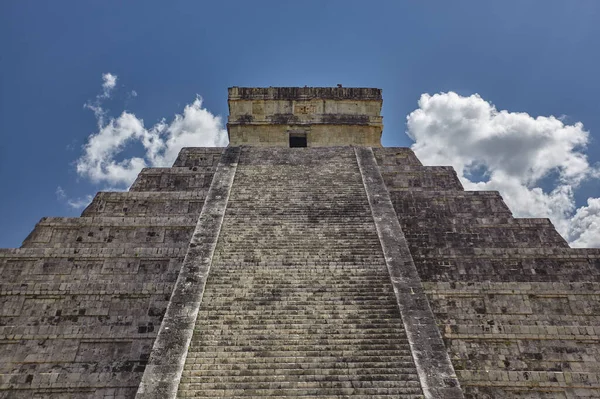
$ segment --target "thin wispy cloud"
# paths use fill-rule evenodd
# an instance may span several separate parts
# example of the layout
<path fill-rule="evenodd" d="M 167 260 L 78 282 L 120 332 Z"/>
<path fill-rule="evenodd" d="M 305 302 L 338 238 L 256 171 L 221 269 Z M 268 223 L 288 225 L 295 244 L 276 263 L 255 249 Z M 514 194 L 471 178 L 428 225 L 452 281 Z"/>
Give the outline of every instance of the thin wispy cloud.
<path fill-rule="evenodd" d="M 74 209 L 80 210 L 84 208 L 92 202 L 93 196 L 91 195 L 86 195 L 82 197 L 74 198 L 70 198 L 62 187 L 58 186 L 55 192 L 58 201 L 65 204 Z"/>
<path fill-rule="evenodd" d="M 110 98 L 113 91 L 116 86 L 117 80 L 117 76 L 110 73 L 103 73 L 102 76 L 102 92 L 97 95 L 93 101 L 86 102 L 84 105 L 84 108 L 90 109 L 94 114 L 96 118 L 98 127 L 99 128 L 104 125 L 105 111 L 102 106 L 102 102 Z"/>

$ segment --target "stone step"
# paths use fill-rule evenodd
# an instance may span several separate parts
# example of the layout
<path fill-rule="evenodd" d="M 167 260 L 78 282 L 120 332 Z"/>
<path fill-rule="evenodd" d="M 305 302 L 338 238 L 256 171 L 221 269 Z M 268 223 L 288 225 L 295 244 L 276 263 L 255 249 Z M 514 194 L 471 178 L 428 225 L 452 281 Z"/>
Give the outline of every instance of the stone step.
<path fill-rule="evenodd" d="M 124 323 L 123 309 L 116 310 L 117 315 L 109 316 L 110 310 L 101 315 L 86 308 L 86 314 L 80 316 L 79 312 L 63 311 L 60 316 L 49 315 L 42 319 L 38 316 L 26 317 L 19 316 L 13 317 L 2 317 L 2 321 L 9 325 L 0 327 L 0 340 L 7 341 L 36 340 L 41 342 L 59 337 L 66 339 L 91 340 L 101 341 L 111 339 L 117 342 L 146 339 L 155 335 L 158 329 L 160 314 L 145 311 L 139 318 Z M 56 314 L 60 308 L 46 309 L 47 313 Z M 151 324 L 154 328 L 148 328 Z"/>
<path fill-rule="evenodd" d="M 247 314 L 251 316 L 265 313 L 269 315 L 278 312 L 292 314 L 296 313 L 300 309 L 305 308 L 311 304 L 308 300 L 299 305 L 293 304 L 268 303 L 257 305 L 252 303 L 241 305 L 236 304 L 234 305 L 230 304 L 220 305 L 212 303 L 209 310 L 204 310 L 208 313 L 215 316 L 227 314 Z M 331 314 L 340 315 L 357 315 L 368 314 L 372 312 L 377 312 L 380 308 L 384 308 L 392 314 L 395 310 L 392 306 L 398 306 L 391 301 L 382 304 L 378 307 L 377 303 L 363 305 L 360 301 L 354 301 L 354 304 L 345 303 L 340 305 L 336 304 L 327 305 L 319 303 L 317 308 L 313 314 L 326 316 Z M 313 301 L 312 305 L 316 305 Z"/>
<path fill-rule="evenodd" d="M 454 282 L 466 281 L 517 282 L 529 283 L 583 281 L 592 282 L 600 282 L 600 258 L 595 257 L 587 252 L 566 248 L 567 252 L 573 251 L 573 256 L 560 254 L 544 255 L 528 255 L 512 251 L 497 257 L 468 255 L 448 257 L 443 255 L 415 257 L 415 263 L 423 280 L 427 281 Z"/>
<path fill-rule="evenodd" d="M 262 300 L 263 297 L 271 297 L 274 295 L 286 295 L 286 300 L 298 297 L 302 297 L 318 295 L 323 297 L 330 296 L 336 297 L 348 294 L 347 298 L 351 298 L 352 295 L 369 296 L 377 295 L 376 298 L 381 297 L 378 295 L 394 292 L 391 284 L 381 285 L 373 284 L 369 286 L 339 282 L 327 284 L 327 280 L 323 279 L 316 287 L 314 284 L 298 284 L 298 282 L 292 286 L 275 284 L 259 285 L 250 285 L 247 281 L 244 287 L 234 286 L 229 286 L 226 284 L 221 284 L 209 293 L 205 297 L 228 295 L 242 294 L 245 296 L 250 296 L 257 300 Z M 244 292 L 239 292 L 242 287 Z"/>
<path fill-rule="evenodd" d="M 212 166 L 210 167 L 183 167 L 161 168 L 146 168 L 142 170 L 130 188 L 131 192 L 174 192 L 197 191 L 203 192 L 205 196 L 211 184 L 216 168 Z"/>
<path fill-rule="evenodd" d="M 225 343 L 234 342 L 236 345 L 259 341 L 263 343 L 265 339 L 274 344 L 285 342 L 287 338 L 293 344 L 296 342 L 307 342 L 317 345 L 323 342 L 343 343 L 355 341 L 359 343 L 372 342 L 376 344 L 389 341 L 400 342 L 398 333 L 399 329 L 391 329 L 387 329 L 358 331 L 358 335 L 353 335 L 356 331 L 353 332 L 349 331 L 343 332 L 337 331 L 331 332 L 312 332 L 306 335 L 306 329 L 275 331 L 270 332 L 261 330 L 245 331 L 244 334 L 238 334 L 234 331 L 230 330 L 226 330 L 209 333 L 198 338 L 197 342 L 212 343 L 210 342 Z"/>
<path fill-rule="evenodd" d="M 319 394 L 318 399 L 382 399 L 390 398 L 413 399 L 424 399 L 423 395 L 419 394 L 403 394 L 399 396 L 395 394 L 379 394 L 375 395 L 371 394 L 365 395 L 359 395 L 355 394 L 349 395 L 339 395 L 335 394 L 331 395 L 323 394 Z M 205 396 L 192 391 L 183 391 L 176 397 L 191 397 L 188 395 L 194 395 L 195 398 L 208 398 L 213 396 Z M 249 399 L 264 399 L 265 396 L 226 396 L 227 398 L 236 399 L 240 398 Z M 297 395 L 287 396 L 282 396 L 281 392 L 277 391 L 274 395 L 268 395 L 280 398 L 297 397 Z"/>
<path fill-rule="evenodd" d="M 170 295 L 173 283 L 169 282 L 156 283 L 146 282 L 142 285 L 127 282 L 123 282 L 123 279 L 114 279 L 111 284 L 93 282 L 87 283 L 40 283 L 32 284 L 4 283 L 0 284 L 0 295 L 95 295 L 121 295 L 128 296 L 133 295 L 132 290 L 140 291 L 141 295 L 157 295 L 159 294 Z"/>
<path fill-rule="evenodd" d="M 268 296 L 262 296 L 259 298 L 245 298 L 242 296 L 235 298 L 235 304 L 241 303 L 244 305 L 264 305 L 270 302 L 279 302 L 283 304 L 282 306 L 297 306 L 301 305 L 310 306 L 314 306 L 319 302 L 325 305 L 341 303 L 348 305 L 359 305 L 366 302 L 370 305 L 374 305 L 382 302 L 387 305 L 393 303 L 393 299 L 390 298 L 391 292 L 387 295 L 383 294 L 379 296 L 367 295 L 354 295 L 349 297 L 341 294 L 331 295 L 325 295 L 314 297 L 319 299 L 311 299 L 308 295 L 303 297 L 299 296 L 288 298 L 282 301 L 281 296 L 276 294 Z M 221 297 L 210 296 L 208 295 L 206 304 L 222 306 L 232 303 L 231 299 L 225 299 Z"/>
<path fill-rule="evenodd" d="M 286 342 L 265 342 L 257 343 L 251 346 L 235 342 L 229 345 L 220 344 L 209 344 L 207 340 L 196 341 L 201 352 L 207 353 L 220 352 L 261 352 L 265 351 L 274 352 L 291 352 L 313 353 L 318 355 L 322 351 L 326 351 L 337 352 L 341 351 L 348 352 L 348 348 L 351 348 L 350 352 L 354 351 L 358 351 L 364 354 L 368 353 L 376 355 L 388 351 L 401 351 L 405 354 L 406 350 L 410 350 L 410 346 L 406 343 L 400 342 L 393 343 L 365 342 L 358 343 L 354 341 L 350 342 L 346 340 L 338 341 L 332 341 L 325 344 L 312 341 L 309 337 L 305 337 L 306 339 L 302 341 L 301 340 Z"/>
<path fill-rule="evenodd" d="M 10 358 L 11 362 L 0 362 L 0 385 L 3 373 L 11 374 L 18 369 L 26 375 L 37 370 L 41 373 L 57 373 L 61 371 L 67 374 L 81 372 L 74 363 L 80 363 L 84 368 L 87 363 L 90 372 L 95 369 L 100 373 L 133 371 L 134 366 L 139 371 L 146 361 L 139 356 L 147 356 L 154 340 L 154 335 L 143 335 L 138 339 L 127 339 L 106 337 L 92 341 L 82 341 L 78 339 L 52 339 L 9 341 L 0 343 L 0 348 L 4 357 Z"/>
<path fill-rule="evenodd" d="M 243 378 L 267 379 L 265 378 L 297 380 L 297 378 L 316 379 L 339 378 L 343 379 L 388 380 L 398 380 L 414 378 L 416 375 L 410 363 L 406 364 L 401 362 L 389 363 L 362 363 L 365 368 L 353 367 L 353 363 L 343 363 L 333 362 L 321 363 L 318 368 L 312 367 L 312 363 L 293 362 L 295 363 L 279 363 L 271 368 L 258 368 L 256 363 L 248 365 L 242 364 L 236 368 L 220 369 L 208 368 L 212 365 L 204 365 L 191 369 L 186 367 L 182 374 L 187 377 L 202 377 L 207 378 L 211 377 Z"/>
<path fill-rule="evenodd" d="M 358 395 L 393 395 L 399 398 L 422 398 L 420 386 L 416 385 L 398 388 L 314 388 L 288 389 L 281 388 L 265 389 L 237 389 L 215 390 L 205 390 L 200 386 L 195 386 L 192 384 L 181 385 L 178 397 L 193 397 L 197 398 L 214 397 L 232 398 L 239 397 L 264 397 L 268 396 L 285 397 L 321 397 L 334 394 L 336 398 L 342 398 L 348 395 L 352 395 L 352 399 Z M 201 388 L 201 392 L 196 392 Z M 189 389 L 190 393 L 186 393 Z"/>
<path fill-rule="evenodd" d="M 310 324 L 316 327 L 327 325 L 327 326 L 334 325 L 338 326 L 346 324 L 349 328 L 353 326 L 363 326 L 368 324 L 369 328 L 375 328 L 378 326 L 390 326 L 397 325 L 402 328 L 402 324 L 396 324 L 398 318 L 385 318 L 385 316 L 380 318 L 352 317 L 327 318 L 322 316 L 320 317 L 304 318 L 284 316 L 279 318 L 275 317 L 267 317 L 259 316 L 255 317 L 249 316 L 242 321 L 236 322 L 239 317 L 224 316 L 220 314 L 207 317 L 197 323 L 207 327 L 211 326 L 218 327 L 235 324 L 235 327 L 240 329 L 247 328 L 259 328 L 266 325 L 274 324 L 278 322 L 282 325 L 282 328 L 288 327 L 301 326 L 304 324 Z M 230 326 L 231 329 L 235 328 Z"/>
<path fill-rule="evenodd" d="M 178 257 L 183 258 L 188 248 L 157 248 L 141 247 L 135 248 L 121 247 L 119 248 L 4 248 L 0 249 L 0 259 L 9 260 L 9 259 L 48 258 L 60 258 L 99 259 L 125 257 L 134 257 L 160 259 L 165 258 Z"/>
<path fill-rule="evenodd" d="M 136 360 L 122 359 L 118 360 L 103 358 L 98 358 L 97 361 L 65 362 L 46 362 L 34 363 L 30 362 L 18 363 L 13 363 L 12 368 L 0 369 L 0 374 L 9 375 L 14 375 L 18 374 L 25 375 L 41 376 L 45 375 L 58 374 L 59 370 L 63 374 L 74 376 L 83 369 L 91 373 L 125 373 L 134 372 L 136 373 L 143 372 L 145 366 L 146 360 Z M 21 389 L 26 388 L 25 384 L 19 388 Z M 39 340 L 36 344 L 44 342 Z M 0 366 L 7 366 L 4 364 L 0 364 Z"/>
<path fill-rule="evenodd" d="M 129 216 L 123 217 L 98 216 L 88 217 L 45 217 L 40 220 L 37 225 L 41 226 L 64 227 L 75 227 L 104 226 L 108 227 L 119 226 L 169 226 L 173 225 L 190 226 L 195 226 L 198 217 L 192 216 L 164 216 L 142 217 Z"/>
<path fill-rule="evenodd" d="M 336 324 L 316 323 L 282 323 L 277 329 L 283 333 L 294 335 L 323 334 L 334 334 L 342 328 L 347 329 L 348 333 L 352 333 L 376 336 L 379 334 L 404 333 L 404 326 L 399 324 L 388 324 L 382 323 L 378 325 L 366 323 L 340 323 Z M 258 334 L 266 337 L 271 336 L 268 332 L 269 329 L 273 329 L 277 326 L 277 322 L 270 324 L 250 324 L 240 325 L 232 323 L 228 324 L 212 324 L 199 322 L 195 331 L 201 331 L 201 329 L 212 328 L 223 330 L 220 335 L 225 335 L 238 334 L 241 338 L 252 337 Z M 209 338 L 220 334 L 206 333 Z"/>
<path fill-rule="evenodd" d="M 436 190 L 426 191 L 392 191 L 390 196 L 396 212 L 400 218 L 411 218 L 409 217 L 444 219 L 448 217 L 511 217 L 512 213 L 505 203 L 498 191 L 434 191 Z"/>
<path fill-rule="evenodd" d="M 5 390 L 12 390 L 15 386 L 28 387 L 32 387 L 26 390 L 31 396 L 31 390 L 43 387 L 52 387 L 52 391 L 59 392 L 67 388 L 74 388 L 87 387 L 88 394 L 103 387 L 111 388 L 126 387 L 137 387 L 141 376 L 141 372 L 109 372 L 87 373 L 80 372 L 74 373 L 52 372 L 53 373 L 33 374 L 22 373 L 16 374 L 10 373 L 4 374 L 0 374 L 0 393 Z"/>
<path fill-rule="evenodd" d="M 288 308 L 268 310 L 262 308 L 257 310 L 241 309 L 226 307 L 216 308 L 212 306 L 208 309 L 203 309 L 198 312 L 198 317 L 208 318 L 215 317 L 223 317 L 227 316 L 233 318 L 239 315 L 247 315 L 250 317 L 258 316 L 266 318 L 277 318 L 281 317 L 292 318 L 310 318 L 326 316 L 333 319 L 338 318 L 382 318 L 391 316 L 395 319 L 398 315 L 398 310 L 394 307 L 392 302 L 386 306 L 378 308 L 365 308 L 359 307 L 343 309 L 333 309 L 329 307 L 322 309 L 320 307 L 308 309 L 299 307 L 296 311 Z"/>
<path fill-rule="evenodd" d="M 309 369 L 314 370 L 314 374 L 326 375 L 325 369 L 330 374 L 335 372 L 351 375 L 355 374 L 376 375 L 392 371 L 396 374 L 415 374 L 414 363 L 411 369 L 412 357 L 386 357 L 369 361 L 362 359 L 358 362 L 347 359 L 343 361 L 336 357 L 328 360 L 316 358 L 303 358 L 291 357 L 289 358 L 280 358 L 278 362 L 246 362 L 236 363 L 226 359 L 220 362 L 207 360 L 200 363 L 186 364 L 184 370 L 191 370 L 204 373 L 226 373 L 236 375 L 240 373 L 258 373 L 263 374 L 270 370 L 273 374 L 296 375 L 300 372 L 310 373 Z"/>
<path fill-rule="evenodd" d="M 222 153 L 224 149 L 223 147 L 185 147 L 180 150 L 177 158 L 174 163 L 173 167 L 217 167 Z"/>
<path fill-rule="evenodd" d="M 270 389 L 274 390 L 285 389 L 336 388 L 394 388 L 416 386 L 416 379 L 394 379 L 389 381 L 349 379 L 347 380 L 323 379 L 292 381 L 258 381 L 236 382 L 227 380 L 219 382 L 206 382 L 202 379 L 192 378 L 184 378 L 181 383 L 182 388 L 191 387 L 202 391 L 209 390 L 232 390 L 233 388 L 247 390 Z"/>
<path fill-rule="evenodd" d="M 334 274 L 344 272 L 363 275 L 369 270 L 369 266 L 375 264 L 381 264 L 382 259 L 374 256 L 373 251 L 361 250 L 352 250 L 331 254 L 331 252 L 315 251 L 308 252 L 290 251 L 293 255 L 288 256 L 282 255 L 280 251 L 254 248 L 252 252 L 236 250 L 227 251 L 220 248 L 215 257 L 219 260 L 227 260 L 227 269 L 223 269 L 220 273 L 234 273 L 235 268 L 253 266 L 263 266 L 260 270 L 248 272 L 252 275 L 258 275 L 275 271 L 280 269 L 301 275 L 318 272 Z M 373 268 L 374 275 L 380 272 L 381 268 Z M 314 269 L 311 273 L 309 268 Z M 306 270 L 306 274 L 301 272 Z"/>
<path fill-rule="evenodd" d="M 463 191 L 463 187 L 456 173 L 452 167 L 448 166 L 407 166 L 397 167 L 392 170 L 385 170 L 380 172 L 389 192 L 398 191 L 435 190 L 435 191 L 448 190 Z"/>
<path fill-rule="evenodd" d="M 292 287 L 304 284 L 319 284 L 326 285 L 327 280 L 336 285 L 349 286 L 367 284 L 371 284 L 380 285 L 383 280 L 386 277 L 385 270 L 373 270 L 371 274 L 355 265 L 351 265 L 355 267 L 346 267 L 342 264 L 338 266 L 334 265 L 327 267 L 327 266 L 316 269 L 309 270 L 310 266 L 306 263 L 286 266 L 276 267 L 269 264 L 265 265 L 248 262 L 245 264 L 247 268 L 259 268 L 263 269 L 259 271 L 248 272 L 246 276 L 240 276 L 237 272 L 236 267 L 228 268 L 219 272 L 214 278 L 222 279 L 224 284 L 250 283 L 254 284 L 265 285 L 275 284 L 279 285 Z M 290 277 L 294 277 L 294 281 L 283 280 L 281 275 L 277 274 L 283 271 L 288 271 Z M 346 281 L 339 280 L 346 277 Z M 240 261 L 238 266 L 243 265 Z"/>
<path fill-rule="evenodd" d="M 560 283 L 552 282 L 532 282 L 528 284 L 524 284 L 520 282 L 510 282 L 508 281 L 496 282 L 491 281 L 484 285 L 474 284 L 466 281 L 464 282 L 424 282 L 424 287 L 433 292 L 451 296 L 452 294 L 470 296 L 474 294 L 479 295 L 483 293 L 497 294 L 501 295 L 512 294 L 526 295 L 535 298 L 537 293 L 540 297 L 557 298 L 569 296 L 588 295 L 600 289 L 600 283 L 596 282 L 580 281 L 572 282 L 564 281 Z"/>
<path fill-rule="evenodd" d="M 96 247 L 125 246 L 129 247 L 152 246 L 177 247 L 186 246 L 197 221 L 197 217 L 191 216 L 151 217 L 112 217 L 96 216 L 94 217 L 68 218 L 43 218 L 24 241 L 22 247 L 53 247 L 57 248 L 78 247 Z"/>
<path fill-rule="evenodd" d="M 406 229 L 405 235 L 411 252 L 418 254 L 421 248 L 460 248 L 469 247 L 478 248 L 482 247 L 501 248 L 525 248 L 548 247 L 558 247 L 569 248 L 568 244 L 551 225 L 543 228 L 537 227 L 487 227 L 468 227 L 463 230 L 454 231 L 434 230 L 421 230 L 417 232 Z"/>
<path fill-rule="evenodd" d="M 5 399 L 15 399 L 48 398 L 54 399 L 56 398 L 83 399 L 101 399 L 113 397 L 122 398 L 134 398 L 138 387 L 97 387 L 93 388 L 89 387 L 84 383 L 79 387 L 62 388 L 58 387 L 53 388 L 51 387 L 50 379 L 43 380 L 34 388 L 24 388 L 32 385 L 32 383 L 20 385 L 18 389 L 13 389 L 9 391 L 0 391 L 0 398 Z M 11 395 L 9 396 L 1 396 L 3 395 Z"/>
<path fill-rule="evenodd" d="M 469 219 L 454 217 L 448 217 L 443 220 L 437 221 L 433 221 L 428 219 L 418 218 L 406 218 L 402 215 L 398 217 L 402 224 L 410 229 L 425 229 L 433 226 L 437 226 L 454 229 L 465 228 L 469 226 L 478 227 L 510 227 L 520 228 L 535 227 L 554 227 L 549 219 L 545 218 L 524 218 L 502 217 L 473 217 Z"/>
<path fill-rule="evenodd" d="M 297 351 L 326 350 L 338 350 L 345 348 L 375 350 L 391 348 L 397 350 L 405 350 L 410 349 L 408 343 L 397 342 L 390 339 L 380 339 L 367 342 L 359 338 L 351 339 L 314 339 L 308 336 L 297 338 L 293 337 L 286 341 L 284 337 L 269 336 L 269 343 L 259 340 L 224 339 L 220 340 L 210 339 L 199 339 L 196 344 L 203 348 L 207 348 L 208 351 L 225 351 L 262 350 L 273 349 L 277 350 L 288 349 Z"/>
<path fill-rule="evenodd" d="M 316 362 L 325 361 L 346 361 L 350 359 L 357 362 L 364 361 L 379 361 L 390 358 L 402 358 L 408 362 L 411 362 L 411 353 L 409 348 L 403 350 L 393 349 L 375 349 L 371 350 L 359 349 L 348 350 L 338 349 L 308 350 L 302 350 L 267 348 L 263 350 L 254 349 L 250 350 L 249 349 L 236 351 L 232 350 L 208 350 L 205 346 L 199 347 L 192 345 L 189 349 L 194 349 L 194 353 L 189 357 L 197 359 L 213 359 L 222 356 L 227 356 L 230 361 L 237 360 L 241 362 L 259 363 L 270 362 L 279 362 L 283 359 L 302 358 L 304 362 L 312 359 Z"/>
<path fill-rule="evenodd" d="M 399 165 L 407 165 L 422 166 L 421 162 L 410 148 L 393 147 L 391 148 L 374 148 L 372 149 L 379 167 L 383 171 L 394 171 Z"/>
<path fill-rule="evenodd" d="M 500 248 L 488 247 L 483 246 L 475 248 L 434 248 L 420 248 L 415 252 L 411 252 L 414 257 L 423 257 L 430 258 L 437 257 L 454 258 L 459 259 L 463 257 L 478 257 L 484 259 L 492 258 L 497 259 L 531 259 L 535 258 L 546 259 L 558 259 L 562 258 L 567 259 L 600 259 L 600 248 L 577 248 L 555 247 Z"/>
<path fill-rule="evenodd" d="M 72 256 L 74 257 L 32 257 L 0 258 L 0 272 L 3 278 L 2 284 L 11 283 L 27 284 L 48 283 L 113 283 L 116 276 L 121 276 L 131 283 L 142 284 L 150 280 L 157 282 L 166 281 L 173 282 L 177 276 L 183 258 L 149 258 L 137 256 L 92 258 Z"/>
<path fill-rule="evenodd" d="M 203 205 L 206 194 L 204 191 L 190 191 L 188 192 L 101 192 L 97 193 L 93 200 L 82 213 L 82 217 L 105 216 L 117 217 L 120 216 L 133 216 L 138 217 L 142 216 L 167 215 L 199 215 Z"/>
<path fill-rule="evenodd" d="M 324 279 L 331 279 L 337 284 L 362 284 L 366 282 L 372 281 L 378 284 L 382 281 L 381 279 L 389 276 L 386 269 L 372 267 L 373 262 L 363 263 L 346 261 L 347 263 L 337 263 L 333 265 L 324 265 L 317 268 L 306 262 L 301 263 L 299 262 L 292 265 L 282 265 L 281 263 L 253 262 L 239 262 L 238 266 L 244 265 L 250 269 L 246 275 L 240 276 L 237 272 L 234 267 L 221 270 L 211 275 L 216 276 L 225 283 L 230 282 L 248 281 L 263 284 L 274 283 L 293 286 L 297 282 L 306 281 L 315 282 L 324 281 Z M 291 281 L 277 274 L 283 271 L 287 271 L 295 280 Z M 339 281 L 341 277 L 346 277 L 346 281 Z"/>

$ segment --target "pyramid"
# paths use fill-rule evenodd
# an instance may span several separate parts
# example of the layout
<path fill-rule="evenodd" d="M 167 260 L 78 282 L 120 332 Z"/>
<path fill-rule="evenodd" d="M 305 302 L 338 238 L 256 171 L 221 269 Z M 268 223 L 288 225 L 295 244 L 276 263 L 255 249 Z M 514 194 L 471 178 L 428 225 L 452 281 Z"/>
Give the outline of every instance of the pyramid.
<path fill-rule="evenodd" d="M 79 218 L 43 217 L 19 249 L 0 249 L 0 398 L 290 398 L 577 398 L 600 397 L 600 249 L 571 249 L 548 219 L 515 219 L 497 191 L 465 191 L 452 167 L 424 167 L 409 148 L 382 148 L 381 90 L 369 88 L 229 88 L 228 148 L 183 148 L 172 167 L 143 169 L 128 192 L 99 192 Z"/>

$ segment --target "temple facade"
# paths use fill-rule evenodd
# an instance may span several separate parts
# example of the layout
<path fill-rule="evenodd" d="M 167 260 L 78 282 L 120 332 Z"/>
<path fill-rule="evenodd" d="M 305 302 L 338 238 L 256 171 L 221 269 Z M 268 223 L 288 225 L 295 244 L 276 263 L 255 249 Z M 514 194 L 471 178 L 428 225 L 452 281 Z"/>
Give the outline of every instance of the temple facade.
<path fill-rule="evenodd" d="M 563 399 L 600 397 L 600 249 L 571 249 L 548 219 L 515 219 L 497 191 L 465 191 L 452 167 L 424 166 L 409 148 L 382 148 L 381 90 L 370 88 L 229 88 L 228 148 L 183 148 L 171 168 L 144 168 L 128 192 L 99 192 L 79 218 L 43 217 L 19 249 L 0 249 L 0 398 L 252 398 L 277 397 L 334 398 Z"/>

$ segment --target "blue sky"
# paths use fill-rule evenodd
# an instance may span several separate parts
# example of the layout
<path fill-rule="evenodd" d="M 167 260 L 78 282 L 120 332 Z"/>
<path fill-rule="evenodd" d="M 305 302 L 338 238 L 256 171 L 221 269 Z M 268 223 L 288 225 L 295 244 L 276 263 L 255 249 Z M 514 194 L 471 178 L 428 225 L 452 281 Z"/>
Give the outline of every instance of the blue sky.
<path fill-rule="evenodd" d="M 597 209 L 586 199 L 600 197 L 600 187 L 594 171 L 600 159 L 600 77 L 600 1 L 440 1 L 420 2 L 386 1 L 331 1 L 133 2 L 31 1 L 19 0 L 0 3 L 0 164 L 0 247 L 17 247 L 42 216 L 78 216 L 81 210 L 68 205 L 68 199 L 80 199 L 112 185 L 106 181 L 93 182 L 88 175 L 78 174 L 76 166 L 90 137 L 101 129 L 93 112 L 83 104 L 93 104 L 102 93 L 103 73 L 118 77 L 114 89 L 102 101 L 105 123 L 126 110 L 149 127 L 166 117 L 167 124 L 200 94 L 203 108 L 215 115 L 227 116 L 227 86 L 362 86 L 383 88 L 384 146 L 413 146 L 407 131 L 407 116 L 419 108 L 427 121 L 448 118 L 432 100 L 417 104 L 422 94 L 455 92 L 457 96 L 434 97 L 467 115 L 471 106 L 485 111 L 486 103 L 509 112 L 514 121 L 524 112 L 530 116 L 520 127 L 540 116 L 555 116 L 567 127 L 582 123 L 580 128 L 550 127 L 542 131 L 533 127 L 532 138 L 556 134 L 588 135 L 586 148 L 570 151 L 565 158 L 574 151 L 587 157 L 586 171 L 566 182 L 564 167 L 528 165 L 542 174 L 523 183 L 529 190 L 538 187 L 547 194 L 557 187 L 572 189 L 573 210 L 554 224 L 579 220 L 575 227 L 564 226 L 565 236 L 568 229 L 588 229 L 587 245 L 596 243 L 591 237 Z M 498 189 L 509 180 L 492 180 L 506 172 L 482 149 L 475 159 L 454 147 L 461 162 L 441 157 L 456 166 L 477 163 L 465 176 L 488 171 L 490 185 L 479 188 Z M 422 141 L 422 157 L 436 163 L 436 150 L 428 140 L 438 133 L 415 121 L 410 136 Z M 119 157 L 127 157 L 144 150 L 134 139 Z M 562 158 L 555 152 L 538 152 L 527 153 Z M 482 144 L 472 126 L 470 140 Z M 532 211 L 524 205 L 520 215 L 529 216 Z M 463 131 L 446 137 L 465 137 Z M 517 194 L 519 186 L 511 186 Z"/>

